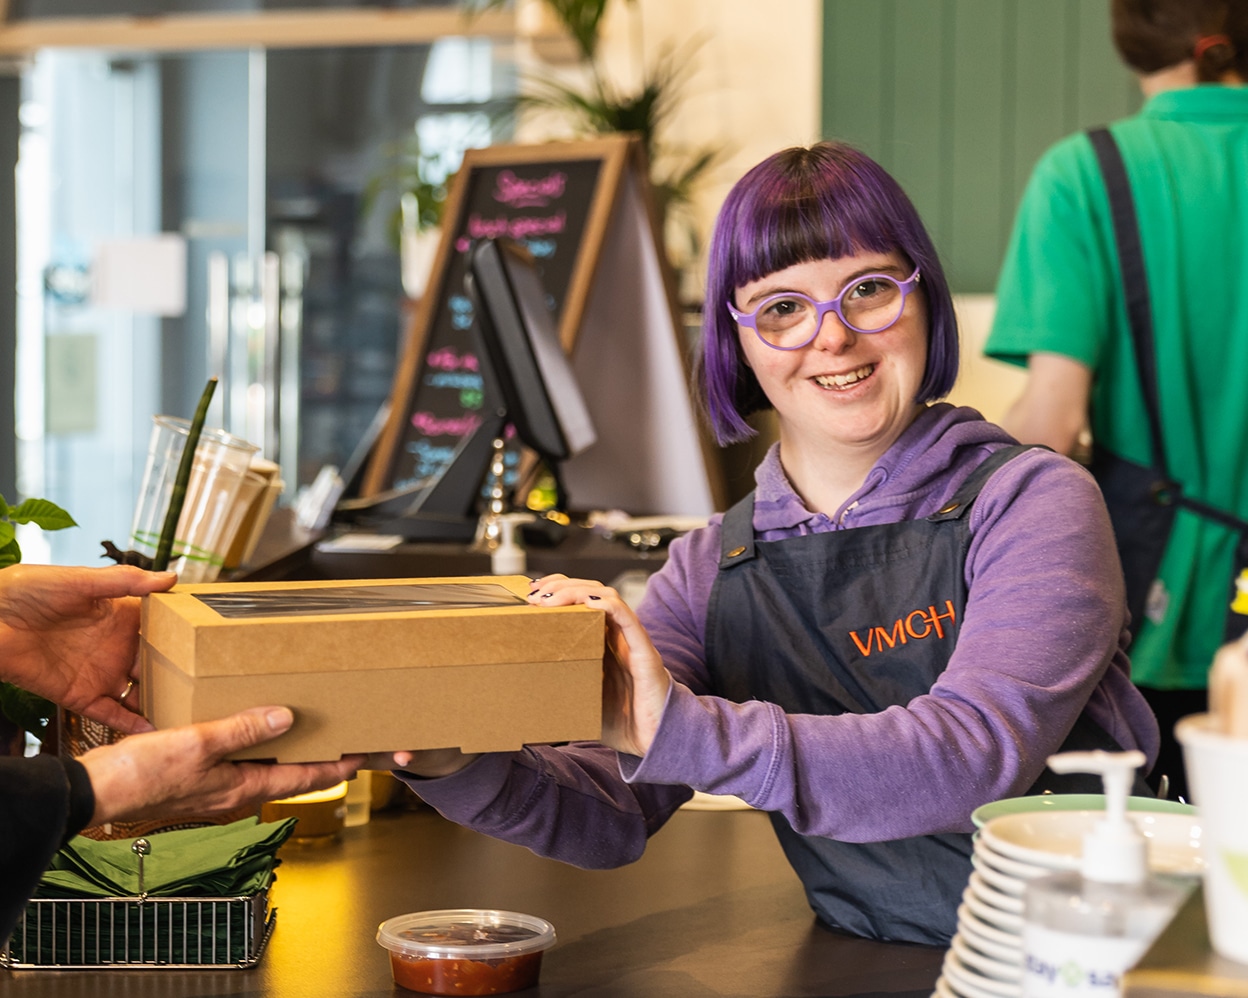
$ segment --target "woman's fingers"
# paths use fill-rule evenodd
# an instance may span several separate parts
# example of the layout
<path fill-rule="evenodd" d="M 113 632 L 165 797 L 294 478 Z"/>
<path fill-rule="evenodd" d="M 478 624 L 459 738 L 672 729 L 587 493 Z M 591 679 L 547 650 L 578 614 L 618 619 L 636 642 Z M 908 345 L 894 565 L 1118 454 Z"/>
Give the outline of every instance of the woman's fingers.
<path fill-rule="evenodd" d="M 527 601 L 534 605 L 547 606 L 586 605 L 604 610 L 607 620 L 606 653 L 604 657 L 603 742 L 619 751 L 640 756 L 649 749 L 661 719 L 672 680 L 640 619 L 614 588 L 593 581 L 570 579 L 560 574 L 536 579 Z"/>

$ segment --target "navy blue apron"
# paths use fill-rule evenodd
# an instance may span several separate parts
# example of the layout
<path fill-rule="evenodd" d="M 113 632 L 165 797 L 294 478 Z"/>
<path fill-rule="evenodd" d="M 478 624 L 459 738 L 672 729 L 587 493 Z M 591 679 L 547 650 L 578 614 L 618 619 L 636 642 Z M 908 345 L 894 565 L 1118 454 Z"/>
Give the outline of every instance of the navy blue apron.
<path fill-rule="evenodd" d="M 713 694 L 738 702 L 765 700 L 797 714 L 875 713 L 928 692 L 951 658 L 966 603 L 965 564 L 970 535 L 967 513 L 985 481 L 1000 465 L 1028 448 L 1019 446 L 997 450 L 977 468 L 945 507 L 926 519 L 815 534 L 769 542 L 754 541 L 752 493 L 724 515 L 720 568 L 710 597 L 706 635 L 707 659 Z M 947 945 L 956 930 L 956 909 L 971 871 L 971 835 L 951 833 L 872 843 L 849 843 L 796 833 L 781 814 L 771 813 L 772 824 L 817 916 L 830 926 L 867 938 Z M 1120 749 L 1110 736 L 1087 717 L 1081 717 L 1063 745 L 1063 750 Z M 1031 792 L 1101 792 L 1099 780 L 1081 773 L 1060 777 L 1048 770 Z"/>

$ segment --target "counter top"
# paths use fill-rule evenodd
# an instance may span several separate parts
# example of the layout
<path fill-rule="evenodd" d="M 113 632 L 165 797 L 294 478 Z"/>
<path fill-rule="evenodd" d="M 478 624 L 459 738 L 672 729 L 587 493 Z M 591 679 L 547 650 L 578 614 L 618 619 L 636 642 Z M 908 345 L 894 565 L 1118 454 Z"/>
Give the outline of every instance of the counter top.
<path fill-rule="evenodd" d="M 5 998 L 173 998 L 255 994 L 283 998 L 397 998 L 412 994 L 392 984 L 387 954 L 375 941 L 376 926 L 387 917 L 429 908 L 494 907 L 538 914 L 555 924 L 559 941 L 546 955 L 539 987 L 520 993 L 538 998 L 697 998 L 701 996 L 835 996 L 866 995 L 929 998 L 945 951 L 933 947 L 869 942 L 821 928 L 815 921 L 765 815 L 754 811 L 681 811 L 655 836 L 641 861 L 610 872 L 579 870 L 456 826 L 424 806 L 416 810 L 379 812 L 367 825 L 345 829 L 339 841 L 319 846 L 285 845 L 272 898 L 278 909 L 276 928 L 259 964 L 252 969 L 55 971 L 0 971 Z"/>
<path fill-rule="evenodd" d="M 491 570 L 490 555 L 485 552 L 472 550 L 471 545 L 451 542 L 405 542 L 387 550 L 337 550 L 320 544 L 347 530 L 309 531 L 298 526 L 290 509 L 275 509 L 250 564 L 222 575 L 221 581 L 260 581 L 409 578 L 489 575 Z M 526 572 L 534 576 L 558 571 L 574 577 L 591 578 L 612 584 L 625 573 L 651 574 L 666 562 L 666 549 L 644 552 L 636 551 L 623 541 L 609 541 L 582 526 L 571 527 L 562 542 L 552 547 L 528 546 Z"/>
<path fill-rule="evenodd" d="M 1176 915 L 1135 967 L 1123 976 L 1123 998 L 1179 998 L 1183 996 L 1215 996 L 1219 998 L 1248 998 L 1248 966 L 1222 957 L 1213 951 L 1210 942 L 1202 888 L 1197 887 Z"/>

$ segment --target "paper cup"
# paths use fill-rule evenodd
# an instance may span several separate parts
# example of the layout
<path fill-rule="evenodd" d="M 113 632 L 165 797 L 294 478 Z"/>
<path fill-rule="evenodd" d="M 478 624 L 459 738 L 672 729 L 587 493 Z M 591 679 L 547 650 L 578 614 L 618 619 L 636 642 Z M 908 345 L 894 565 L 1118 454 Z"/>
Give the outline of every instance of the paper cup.
<path fill-rule="evenodd" d="M 250 462 L 258 447 L 221 429 L 202 429 L 175 535 L 168 568 L 178 573 L 180 583 L 215 581 L 230 538 L 224 537 Z M 189 436 L 190 421 L 159 414 L 153 417 L 154 424 L 130 538 L 130 548 L 150 557 L 156 553 L 185 444 Z"/>
<path fill-rule="evenodd" d="M 271 513 L 284 487 L 284 483 L 278 476 L 278 464 L 255 457 L 251 463 L 244 486 L 240 491 L 236 506 L 238 521 L 237 526 L 229 531 L 232 538 L 226 553 L 224 564 L 224 569 L 232 569 L 248 563 L 257 547 Z M 249 495 L 248 482 L 253 482 L 253 476 L 260 479 L 260 486 L 257 492 Z"/>
<path fill-rule="evenodd" d="M 1182 747 L 1187 778 L 1203 825 L 1202 844 L 1205 866 L 1203 879 L 1206 911 L 1212 947 L 1222 957 L 1248 964 L 1248 793 L 1245 789 L 1245 775 L 1248 771 L 1248 739 L 1230 737 L 1217 731 L 1212 714 L 1199 714 L 1184 718 L 1176 725 L 1175 734 Z"/>

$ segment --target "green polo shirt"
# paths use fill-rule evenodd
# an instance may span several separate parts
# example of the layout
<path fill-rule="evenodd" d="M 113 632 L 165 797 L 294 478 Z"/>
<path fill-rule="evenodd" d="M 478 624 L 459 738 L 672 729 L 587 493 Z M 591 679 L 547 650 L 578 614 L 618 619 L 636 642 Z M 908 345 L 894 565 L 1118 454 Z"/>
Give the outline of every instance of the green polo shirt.
<path fill-rule="evenodd" d="M 1165 92 L 1150 99 L 1137 115 L 1112 124 L 1111 130 L 1122 151 L 1139 218 L 1155 329 L 1164 442 L 1170 471 L 1190 495 L 1248 519 L 1248 87 L 1211 85 Z M 1150 445 L 1120 281 L 1107 197 L 1091 144 L 1082 132 L 1058 142 L 1039 160 L 1024 194 L 997 289 L 997 311 L 985 352 L 992 357 L 1025 366 L 1030 352 L 1062 354 L 1086 364 L 1094 373 L 1090 418 L 1093 435 L 1111 451 L 1143 464 L 1150 461 Z M 1180 510 L 1159 574 L 1169 599 L 1143 624 L 1132 652 L 1133 679 L 1141 685 L 1180 689 L 1203 689 L 1214 653 L 1221 642 L 1229 600 L 1235 543 L 1229 530 Z"/>

